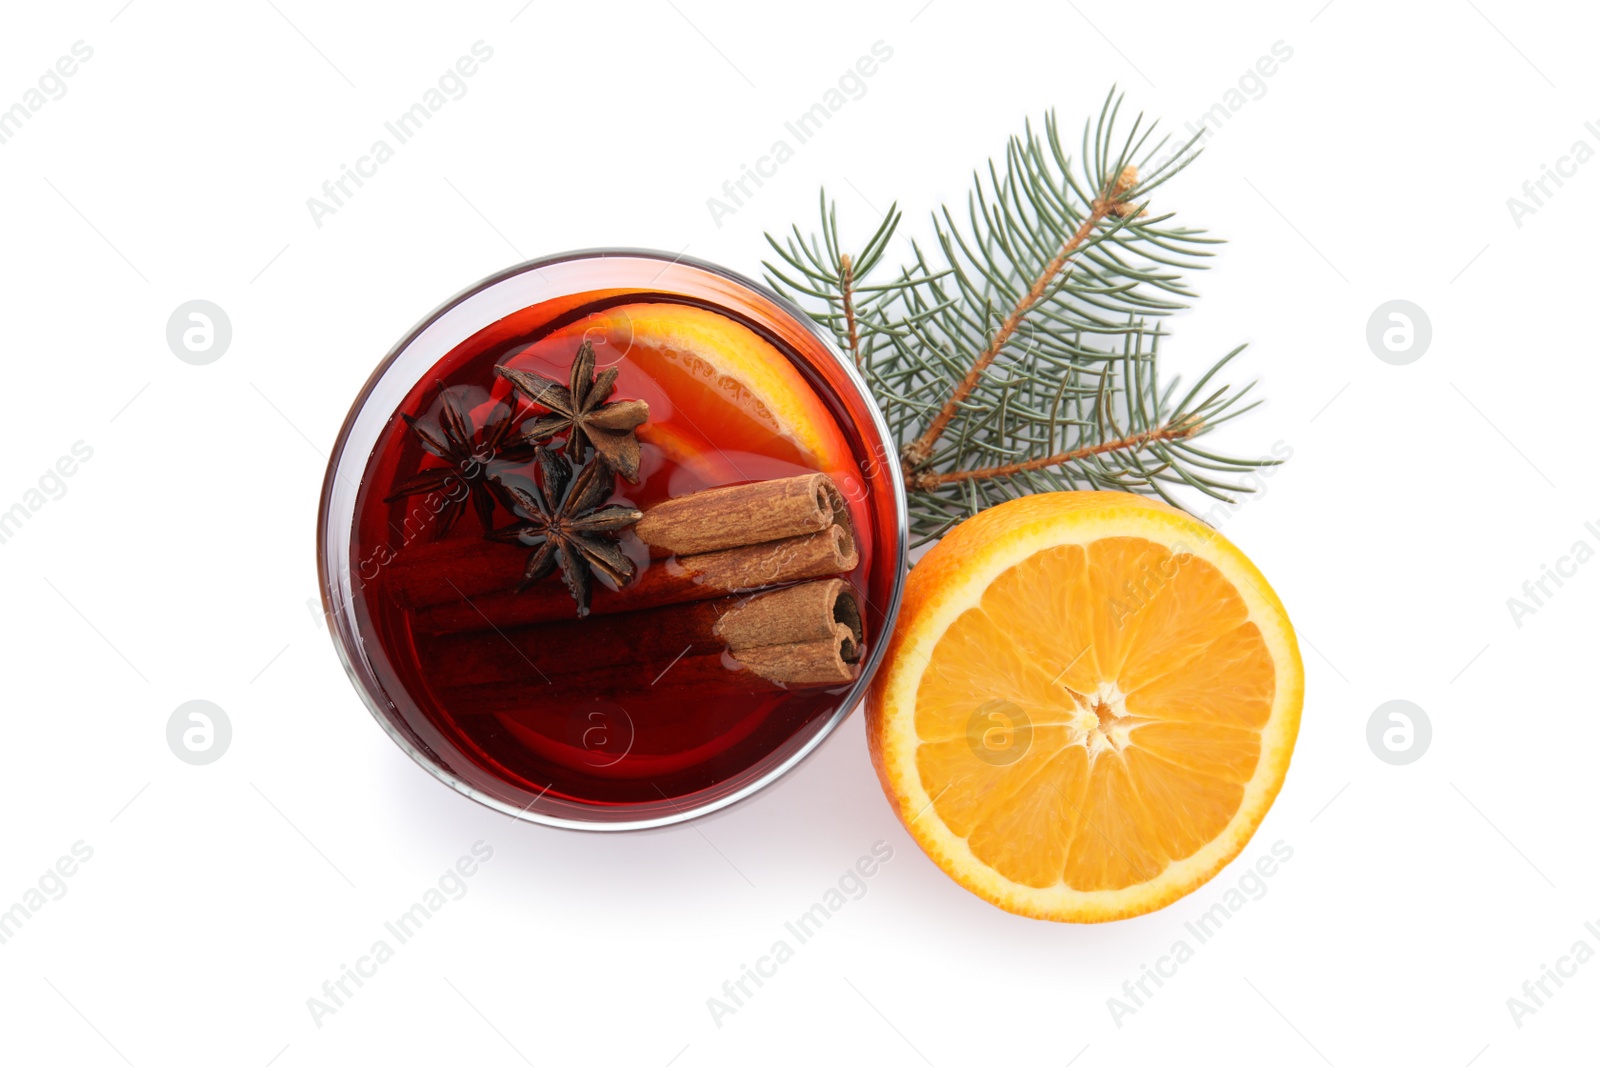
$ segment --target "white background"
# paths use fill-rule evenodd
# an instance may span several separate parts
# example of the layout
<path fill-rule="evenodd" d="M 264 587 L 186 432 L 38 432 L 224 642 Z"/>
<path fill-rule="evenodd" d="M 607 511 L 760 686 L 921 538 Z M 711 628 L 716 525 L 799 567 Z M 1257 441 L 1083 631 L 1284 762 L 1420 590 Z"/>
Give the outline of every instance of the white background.
<path fill-rule="evenodd" d="M 0 38 L 0 107 L 11 105 L 79 39 L 94 55 L 0 152 L 5 370 L 0 510 L 20 501 L 78 440 L 94 454 L 0 551 L 6 652 L 1 909 L 81 840 L 94 854 L 0 951 L 0 1053 L 8 1062 L 96 1064 L 575 1063 L 1019 1063 L 1502 1064 L 1591 1060 L 1600 963 L 1585 965 L 1518 1028 L 1505 1002 L 1600 920 L 1600 867 L 1593 848 L 1597 564 L 1584 566 L 1518 627 L 1505 603 L 1600 521 L 1590 470 L 1597 374 L 1590 316 L 1600 163 L 1586 164 L 1518 227 L 1505 202 L 1582 137 L 1598 149 L 1593 17 L 1577 5 L 1339 0 L 1249 4 L 747 3 L 679 0 L 600 6 L 534 1 L 336 6 L 297 1 L 10 4 Z M 1278 40 L 1294 51 L 1157 205 L 1231 239 L 1167 352 L 1178 372 L 1251 342 L 1235 381 L 1258 375 L 1269 403 L 1230 432 L 1247 455 L 1285 441 L 1294 457 L 1224 528 L 1274 582 L 1298 628 L 1308 670 L 1304 725 L 1284 792 L 1238 864 L 1164 912 L 1101 927 L 1051 926 L 1001 913 L 948 881 L 911 843 L 880 796 L 857 715 L 801 768 L 753 800 L 685 827 L 617 837 L 519 825 L 450 792 L 408 761 L 363 710 L 315 614 L 314 519 L 327 448 L 374 362 L 425 313 L 476 279 L 530 256 L 608 243 L 656 247 L 758 273 L 763 231 L 810 224 L 824 183 L 858 239 L 897 198 L 918 229 L 1025 120 L 1055 106 L 1073 136 L 1113 83 L 1177 127 L 1217 103 Z M 320 229 L 305 205 L 479 39 L 495 50 L 467 87 Z M 895 851 L 869 887 L 719 1028 L 705 1005 L 880 839 Z M 894 57 L 754 198 L 717 226 L 705 204 L 881 39 Z M 480 839 L 495 850 L 467 888 L 319 1028 L 306 1005 Z M 1294 853 L 1255 899 L 1119 1027 L 1106 1005 L 1278 840 Z M 1409 767 L 1380 763 L 1364 739 L 1369 714 L 1395 697 L 1416 701 L 1433 721 L 1432 748 Z M 166 719 L 188 699 L 214 700 L 233 721 L 232 747 L 211 766 L 184 765 L 166 747 Z M 209 367 L 180 363 L 164 340 L 168 314 L 195 297 L 217 302 L 233 323 L 232 347 Z M 1427 310 L 1433 345 L 1409 367 L 1380 363 L 1363 336 L 1374 307 L 1400 297 Z"/>

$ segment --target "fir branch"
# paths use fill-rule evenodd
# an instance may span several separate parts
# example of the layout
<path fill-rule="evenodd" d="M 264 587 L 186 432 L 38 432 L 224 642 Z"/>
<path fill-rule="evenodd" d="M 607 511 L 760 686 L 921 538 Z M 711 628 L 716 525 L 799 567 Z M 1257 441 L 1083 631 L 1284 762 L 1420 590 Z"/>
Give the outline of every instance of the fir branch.
<path fill-rule="evenodd" d="M 1150 211 L 1151 195 L 1196 158 L 1195 141 L 1173 146 L 1139 115 L 1123 137 L 1116 134 L 1122 100 L 1112 91 L 1097 118 L 1086 124 L 1076 165 L 1063 147 L 1054 115 L 1009 141 L 1003 158 L 976 175 L 963 220 L 947 207 L 933 214 L 935 249 L 909 241 L 908 263 L 887 268 L 885 253 L 901 222 L 895 206 L 857 253 L 844 251 L 835 206 L 822 194 L 820 233 L 768 239 L 779 260 L 765 264 L 771 284 L 803 304 L 860 367 L 901 449 L 914 533 L 923 541 L 983 508 L 1018 495 L 1055 489 L 1110 488 L 1153 494 L 1174 503 L 1178 486 L 1223 500 L 1248 489 L 1228 478 L 1277 461 L 1230 458 L 1199 449 L 1194 440 L 1254 406 L 1243 402 L 1251 389 L 1206 388 L 1240 348 L 1218 361 L 1179 400 L 1176 380 L 1164 384 L 1158 366 L 1162 318 L 1186 306 L 1188 272 L 1203 268 L 1217 240 Z"/>

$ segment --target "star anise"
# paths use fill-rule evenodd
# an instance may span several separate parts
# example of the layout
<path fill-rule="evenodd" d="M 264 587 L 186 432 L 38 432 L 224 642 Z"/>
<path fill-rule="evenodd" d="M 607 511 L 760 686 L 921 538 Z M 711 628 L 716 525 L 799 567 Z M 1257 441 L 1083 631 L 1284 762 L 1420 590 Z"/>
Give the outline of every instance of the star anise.
<path fill-rule="evenodd" d="M 641 449 L 633 431 L 649 418 L 648 404 L 641 400 L 606 401 L 615 388 L 618 371 L 613 365 L 596 376 L 592 343 L 584 341 L 577 351 L 566 386 L 540 375 L 502 365 L 495 369 L 528 399 L 551 412 L 524 427 L 526 440 L 539 443 L 558 435 L 566 435 L 566 452 L 574 463 L 583 462 L 589 445 L 618 473 L 631 482 L 638 482 Z"/>
<path fill-rule="evenodd" d="M 438 541 L 448 533 L 464 511 L 469 497 L 486 536 L 493 531 L 493 513 L 496 500 L 510 511 L 512 505 L 503 488 L 490 472 L 490 463 L 525 462 L 533 457 L 534 447 L 515 435 L 517 398 L 514 394 L 491 410 L 480 437 L 469 414 L 462 411 L 455 396 L 446 392 L 442 399 L 437 430 L 408 414 L 401 415 L 427 452 L 446 461 L 446 465 L 423 469 L 394 485 L 386 503 L 409 496 L 447 491 L 459 483 L 468 487 L 465 493 L 449 492 L 444 507 L 437 513 L 433 538 Z"/>
<path fill-rule="evenodd" d="M 619 588 L 635 575 L 635 563 L 620 550 L 615 534 L 640 520 L 642 512 L 620 504 L 601 505 L 613 492 L 616 478 L 608 464 L 597 457 L 581 467 L 574 478 L 573 466 L 551 449 L 540 446 L 534 454 L 538 477 L 527 490 L 513 483 L 505 486 L 513 501 L 514 508 L 526 521 L 490 533 L 494 540 L 533 546 L 519 591 L 550 574 L 559 565 L 562 578 L 577 604 L 579 616 L 588 615 L 594 573 L 602 576 Z"/>

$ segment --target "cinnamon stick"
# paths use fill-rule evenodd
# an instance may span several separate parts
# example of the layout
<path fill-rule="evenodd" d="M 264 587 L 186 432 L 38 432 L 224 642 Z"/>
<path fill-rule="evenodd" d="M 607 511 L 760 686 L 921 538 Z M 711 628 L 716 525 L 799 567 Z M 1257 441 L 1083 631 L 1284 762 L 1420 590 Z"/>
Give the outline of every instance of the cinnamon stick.
<path fill-rule="evenodd" d="M 815 474 L 694 493 L 650 507 L 632 532 L 653 539 L 649 553 L 680 552 L 676 557 L 650 563 L 642 546 L 629 553 L 642 565 L 638 576 L 621 592 L 598 586 L 591 604 L 591 614 L 614 614 L 719 597 L 775 585 L 847 573 L 859 563 L 859 550 L 845 501 L 826 474 Z M 433 544 L 413 544 L 381 574 L 394 596 L 413 609 L 416 628 L 433 634 L 572 619 L 571 599 L 557 582 L 514 592 L 526 550 L 487 542 L 454 540 Z M 731 546 L 687 553 L 687 547 L 730 542 Z M 743 541 L 780 531 L 791 531 L 777 539 Z M 730 522 L 732 532 L 711 530 L 708 524 Z"/>
<path fill-rule="evenodd" d="M 670 676 L 679 685 L 690 675 L 706 678 L 746 671 L 773 685 L 836 685 L 852 681 L 858 672 L 863 642 L 861 614 L 854 588 L 837 578 L 799 584 L 749 597 L 733 596 L 616 615 L 600 626 L 569 622 L 502 628 L 498 640 L 482 633 L 452 634 L 431 643 L 426 668 L 432 686 L 445 691 L 491 686 L 543 689 L 574 678 L 578 686 L 617 686 L 624 680 L 637 691 Z M 677 670 L 688 661 L 691 671 Z"/>
<path fill-rule="evenodd" d="M 849 523 L 846 503 L 828 474 L 811 474 L 704 490 L 654 505 L 634 527 L 635 535 L 652 549 L 652 555 L 691 555 L 792 538 L 822 531 L 839 522 Z"/>
<path fill-rule="evenodd" d="M 859 655 L 855 662 L 844 659 L 841 652 L 848 644 L 840 627 L 840 638 L 789 645 L 759 647 L 735 654 L 734 658 L 754 674 L 769 682 L 781 685 L 787 689 L 806 687 L 836 685 L 853 680 L 859 669 Z"/>
<path fill-rule="evenodd" d="M 809 582 L 739 600 L 722 613 L 713 625 L 712 633 L 736 653 L 761 647 L 840 640 L 847 644 L 846 655 L 853 662 L 863 637 L 860 609 L 854 589 L 840 578 Z"/>
<path fill-rule="evenodd" d="M 814 474 L 707 490 L 664 501 L 647 508 L 633 530 L 654 558 L 693 555 L 794 538 L 840 526 L 853 539 L 848 507 L 827 474 Z M 394 592 L 412 607 L 425 607 L 480 595 L 516 584 L 516 566 L 527 553 L 519 548 L 475 538 L 453 538 L 438 542 L 420 541 L 404 546 L 398 558 L 380 571 Z M 447 567 L 449 584 L 436 576 Z"/>
<path fill-rule="evenodd" d="M 860 671 L 864 639 L 860 608 L 853 589 L 840 579 L 813 582 L 748 599 L 720 619 L 715 632 L 726 641 L 735 661 L 761 678 L 788 688 L 835 685 L 854 680 Z"/>

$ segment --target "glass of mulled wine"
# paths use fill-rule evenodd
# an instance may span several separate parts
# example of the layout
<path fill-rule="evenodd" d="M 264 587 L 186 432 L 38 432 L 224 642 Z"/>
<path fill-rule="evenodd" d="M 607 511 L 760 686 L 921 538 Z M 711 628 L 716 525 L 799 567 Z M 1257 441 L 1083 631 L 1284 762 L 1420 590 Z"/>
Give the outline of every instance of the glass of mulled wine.
<path fill-rule="evenodd" d="M 347 671 L 378 722 L 418 763 L 455 790 L 517 818 L 569 828 L 628 829 L 670 824 L 732 804 L 791 769 L 833 731 L 860 699 L 882 654 L 901 594 L 907 551 L 904 493 L 893 441 L 857 370 L 800 310 L 759 285 L 713 265 L 647 251 L 579 251 L 528 263 L 485 280 L 431 313 L 375 370 L 345 421 L 325 479 L 319 523 L 319 567 L 329 626 Z"/>

